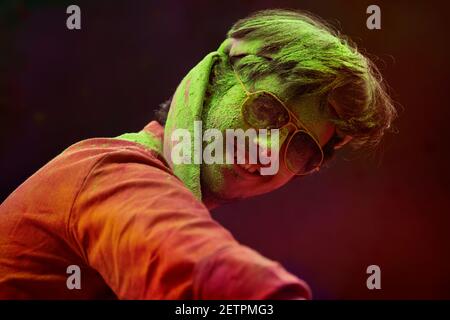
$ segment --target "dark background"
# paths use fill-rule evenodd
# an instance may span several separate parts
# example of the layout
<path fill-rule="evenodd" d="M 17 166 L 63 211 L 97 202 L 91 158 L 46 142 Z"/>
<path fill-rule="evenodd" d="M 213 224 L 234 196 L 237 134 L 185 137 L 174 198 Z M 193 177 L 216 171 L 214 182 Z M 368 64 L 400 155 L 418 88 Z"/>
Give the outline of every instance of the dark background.
<path fill-rule="evenodd" d="M 315 176 L 297 180 L 273 193 L 222 207 L 212 212 L 241 242 L 284 264 L 286 268 L 307 281 L 317 299 L 450 299 L 449 175 L 448 122 L 449 116 L 448 89 L 449 65 L 447 48 L 449 15 L 440 2 L 382 1 L 143 1 L 10 1 L 0 0 L 0 201 L 4 200 L 19 184 L 72 143 L 89 137 L 116 136 L 124 132 L 138 131 L 153 118 L 153 109 L 172 94 L 182 76 L 205 55 L 218 47 L 232 23 L 255 10 L 280 7 L 308 10 L 332 22 L 370 53 L 379 57 L 377 62 L 391 87 L 393 97 L 403 110 L 396 124 L 399 133 L 388 136 L 379 153 L 369 157 L 339 157 L 330 168 Z M 82 11 L 82 31 L 71 31 L 66 28 L 67 4 L 78 4 Z M 371 31 L 366 28 L 366 7 L 377 3 L 382 9 L 382 30 Z M 366 285 L 366 267 L 372 264 L 381 266 L 381 290 L 367 290 Z"/>

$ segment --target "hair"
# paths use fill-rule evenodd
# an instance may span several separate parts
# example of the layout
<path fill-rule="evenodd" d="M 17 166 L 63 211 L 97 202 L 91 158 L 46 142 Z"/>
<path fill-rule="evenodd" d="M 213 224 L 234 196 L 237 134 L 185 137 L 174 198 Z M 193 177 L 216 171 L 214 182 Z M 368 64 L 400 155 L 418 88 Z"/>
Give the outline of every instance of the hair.
<path fill-rule="evenodd" d="M 247 80 L 252 82 L 269 75 L 278 75 L 286 85 L 285 97 L 294 97 L 300 95 L 321 95 L 327 99 L 333 99 L 339 105 L 341 113 L 330 118 L 339 130 L 353 137 L 351 144 L 354 148 L 373 147 L 377 145 L 396 117 L 396 110 L 387 90 L 381 74 L 374 63 L 360 52 L 355 44 L 319 18 L 304 12 L 285 10 L 263 10 L 255 13 L 236 22 L 227 34 L 229 39 L 249 41 L 260 41 L 261 45 L 255 52 L 247 53 L 229 59 L 234 68 Z M 212 86 L 228 83 L 230 75 L 223 63 L 219 63 L 212 76 L 213 81 Z M 159 111 L 160 119 L 163 112 Z M 167 108 L 167 103 L 163 105 Z"/>

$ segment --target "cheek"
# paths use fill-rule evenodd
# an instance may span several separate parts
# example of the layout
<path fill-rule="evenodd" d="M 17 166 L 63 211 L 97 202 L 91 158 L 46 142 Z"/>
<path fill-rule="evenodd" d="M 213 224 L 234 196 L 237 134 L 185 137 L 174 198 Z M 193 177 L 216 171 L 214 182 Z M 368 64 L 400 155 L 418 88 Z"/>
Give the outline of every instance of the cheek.
<path fill-rule="evenodd" d="M 241 110 L 241 105 L 245 98 L 245 95 L 234 87 L 229 90 L 221 97 L 216 99 L 212 99 L 209 106 L 205 107 L 206 112 L 204 116 L 204 120 L 207 128 L 215 128 L 221 130 L 227 129 L 244 128 L 245 124 L 242 117 Z"/>
<path fill-rule="evenodd" d="M 280 153 L 280 155 L 279 170 L 277 174 L 274 178 L 275 181 L 276 179 L 277 184 L 281 184 L 283 185 L 290 181 L 295 175 L 290 171 L 288 170 L 284 161 L 284 155 L 283 157 L 284 150 L 285 146 L 283 146 L 282 150 L 281 150 L 283 153 Z"/>
<path fill-rule="evenodd" d="M 205 123 L 205 128 L 212 129 L 217 129 L 223 132 L 226 129 L 233 128 L 237 128 L 242 126 L 242 118 L 238 108 L 236 105 L 220 105 L 219 107 L 213 108 L 209 111 L 204 119 Z"/>
<path fill-rule="evenodd" d="M 324 146 L 330 139 L 334 134 L 335 130 L 335 125 L 329 121 L 325 120 L 319 120 L 314 123 L 312 123 L 307 127 L 314 133 L 315 137 L 317 137 L 321 146 Z"/>

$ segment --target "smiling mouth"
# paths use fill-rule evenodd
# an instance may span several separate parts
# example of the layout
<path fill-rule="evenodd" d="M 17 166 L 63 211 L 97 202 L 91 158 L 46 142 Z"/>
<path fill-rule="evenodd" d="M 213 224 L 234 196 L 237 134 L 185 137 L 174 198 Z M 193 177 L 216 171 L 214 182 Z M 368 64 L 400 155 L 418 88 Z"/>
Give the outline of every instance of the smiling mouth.
<path fill-rule="evenodd" d="M 249 179 L 260 179 L 266 176 L 264 176 L 260 174 L 260 170 L 254 167 L 257 165 L 251 164 L 240 164 L 234 163 L 236 164 L 233 164 L 234 171 L 242 178 Z"/>
<path fill-rule="evenodd" d="M 260 162 L 259 155 L 256 158 L 256 163 L 250 163 L 249 147 L 244 149 L 244 158 L 245 160 L 243 164 L 238 163 L 238 158 L 237 153 L 238 147 L 235 143 L 234 150 L 234 162 L 233 166 L 238 173 L 246 178 L 259 178 L 257 179 L 265 178 L 269 179 L 269 175 L 261 175 L 261 168 L 267 168 L 271 166 L 271 161 L 267 164 L 263 164 Z M 259 151 L 260 146 L 256 147 Z"/>
<path fill-rule="evenodd" d="M 237 170 L 242 173 L 243 173 L 247 176 L 260 177 L 266 177 L 262 175 L 261 174 L 261 169 L 266 167 L 270 167 L 270 163 L 262 165 L 259 161 L 255 164 L 249 163 L 249 157 L 247 152 L 246 151 L 245 158 L 245 163 L 241 164 L 238 163 L 236 154 L 235 152 L 234 159 L 234 165 Z"/>
<path fill-rule="evenodd" d="M 261 166 L 258 164 L 235 164 L 239 167 L 249 173 L 253 175 L 260 176 L 261 174 L 260 169 L 261 171 Z"/>

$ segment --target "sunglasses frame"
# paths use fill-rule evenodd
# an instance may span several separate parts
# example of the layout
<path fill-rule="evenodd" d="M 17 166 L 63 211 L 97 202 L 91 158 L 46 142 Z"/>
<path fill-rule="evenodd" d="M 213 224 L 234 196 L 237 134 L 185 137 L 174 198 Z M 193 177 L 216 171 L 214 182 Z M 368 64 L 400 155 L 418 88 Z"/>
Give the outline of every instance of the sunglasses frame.
<path fill-rule="evenodd" d="M 259 90 L 254 92 L 250 92 L 246 87 L 237 73 L 233 67 L 233 71 L 236 77 L 242 88 L 246 94 L 246 98 L 241 104 L 241 113 L 244 120 L 249 126 L 253 127 L 253 125 L 248 122 L 244 114 L 244 107 L 246 103 L 251 97 L 255 95 L 264 93 L 269 95 L 281 104 L 281 105 L 287 112 L 289 116 L 289 121 L 284 125 L 278 129 L 280 130 L 291 125 L 295 128 L 294 133 L 289 133 L 285 150 L 283 154 L 283 161 L 287 170 L 293 174 L 299 176 L 303 176 L 311 174 L 319 171 L 324 161 L 324 154 L 323 149 L 319 142 L 303 123 L 294 115 L 292 111 L 288 109 L 284 102 L 271 92 L 264 90 Z M 321 159 L 319 163 L 315 168 L 303 173 L 296 173 L 291 170 L 287 164 L 287 154 L 288 148 L 293 138 L 297 133 L 304 133 L 308 135 L 315 143 L 318 147 L 321 153 Z"/>

